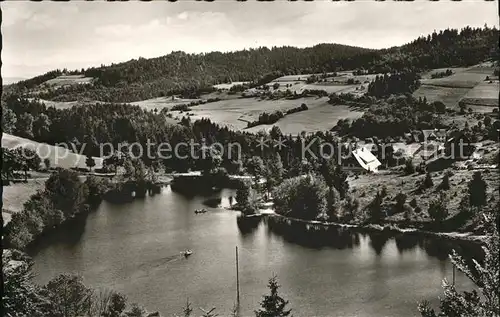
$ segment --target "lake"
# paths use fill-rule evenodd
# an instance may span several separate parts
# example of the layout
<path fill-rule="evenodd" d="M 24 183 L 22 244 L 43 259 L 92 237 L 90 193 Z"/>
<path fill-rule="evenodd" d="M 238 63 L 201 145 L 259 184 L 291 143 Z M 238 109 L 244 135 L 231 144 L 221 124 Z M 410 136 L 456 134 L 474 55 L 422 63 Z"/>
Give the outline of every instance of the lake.
<path fill-rule="evenodd" d="M 201 312 L 199 308 L 217 307 L 216 311 L 222 316 L 228 316 L 236 299 L 235 246 L 239 248 L 239 267 L 242 316 L 251 316 L 258 307 L 262 295 L 268 292 L 267 282 L 273 273 L 277 274 L 281 287 L 281 295 L 289 300 L 294 316 L 418 316 L 417 301 L 427 299 L 437 306 L 437 297 L 442 294 L 441 283 L 442 278 L 452 279 L 452 266 L 439 242 L 384 238 L 362 234 L 334 235 L 328 244 L 310 243 L 307 238 L 288 237 L 276 233 L 263 221 L 256 228 L 242 232 L 237 225 L 237 213 L 223 208 L 229 206 L 229 197 L 236 194 L 230 190 L 224 190 L 214 196 L 223 198 L 220 207 L 214 209 L 203 204 L 207 197 L 186 197 L 165 187 L 160 194 L 120 205 L 104 202 L 81 223 L 59 230 L 44 240 L 33 252 L 37 282 L 45 283 L 58 274 L 65 272 L 80 273 L 88 286 L 113 289 L 126 295 L 131 303 L 136 301 L 151 311 L 159 310 L 165 317 L 181 313 L 188 297 L 197 315 Z M 456 282 L 459 289 L 470 289 L 472 285 L 467 278 L 457 272 Z M 193 250 L 193 255 L 186 259 L 179 253 L 187 248 Z M 194 209 L 206 207 L 210 212 L 196 215 Z"/>

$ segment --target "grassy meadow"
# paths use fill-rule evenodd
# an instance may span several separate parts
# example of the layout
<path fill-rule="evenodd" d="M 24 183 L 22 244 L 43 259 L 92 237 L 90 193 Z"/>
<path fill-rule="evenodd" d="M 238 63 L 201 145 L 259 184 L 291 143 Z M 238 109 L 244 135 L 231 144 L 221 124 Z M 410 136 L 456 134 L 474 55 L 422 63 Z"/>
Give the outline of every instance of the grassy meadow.
<path fill-rule="evenodd" d="M 56 147 L 51 145 L 39 143 L 38 142 L 27 139 L 4 133 L 3 132 L 1 146 L 10 149 L 19 147 L 28 148 L 36 151 L 42 159 L 47 158 L 49 159 L 52 167 L 71 168 L 87 168 L 85 163 L 86 157 L 82 155 L 71 152 L 62 147 Z M 93 157 L 96 164 L 95 168 L 102 168 L 102 158 Z"/>

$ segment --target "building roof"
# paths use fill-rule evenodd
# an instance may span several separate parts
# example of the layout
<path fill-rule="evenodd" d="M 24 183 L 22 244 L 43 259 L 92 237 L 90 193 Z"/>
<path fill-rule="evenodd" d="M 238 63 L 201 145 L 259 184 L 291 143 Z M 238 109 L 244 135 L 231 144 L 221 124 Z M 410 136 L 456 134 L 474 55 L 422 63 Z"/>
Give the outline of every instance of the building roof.
<path fill-rule="evenodd" d="M 353 151 L 352 153 L 354 157 L 361 167 L 368 171 L 375 171 L 381 164 L 379 160 L 368 150 L 364 148 L 360 148 Z"/>
<path fill-rule="evenodd" d="M 424 136 L 424 140 L 428 140 L 430 138 L 445 138 L 447 134 L 447 130 L 445 129 L 431 129 L 429 130 L 422 130 L 422 132 Z"/>

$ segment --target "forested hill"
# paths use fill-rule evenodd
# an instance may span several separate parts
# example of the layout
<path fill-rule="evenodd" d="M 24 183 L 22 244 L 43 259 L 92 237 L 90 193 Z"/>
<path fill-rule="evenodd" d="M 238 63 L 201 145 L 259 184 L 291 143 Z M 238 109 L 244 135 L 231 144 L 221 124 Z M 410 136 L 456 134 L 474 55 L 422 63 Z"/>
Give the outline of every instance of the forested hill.
<path fill-rule="evenodd" d="M 434 31 L 432 34 L 420 37 L 408 44 L 402 46 L 380 51 L 380 58 L 370 67 L 375 70 L 398 70 L 407 69 L 419 71 L 429 69 L 456 66 L 470 66 L 489 59 L 498 60 L 500 56 L 499 47 L 499 31 L 496 27 L 472 28 L 468 26 L 460 30 L 454 29 L 442 30 L 438 32 Z"/>
<path fill-rule="evenodd" d="M 72 72 L 96 79 L 92 85 L 77 85 L 66 88 L 43 92 L 41 97 L 45 99 L 70 101 L 84 98 L 114 102 L 126 102 L 185 92 L 195 92 L 218 83 L 234 81 L 245 81 L 264 82 L 282 75 L 328 72 L 350 69 L 363 69 L 373 72 L 388 72 L 406 70 L 418 71 L 431 68 L 472 65 L 490 58 L 498 59 L 498 30 L 494 28 L 474 28 L 466 27 L 461 30 L 449 29 L 434 33 L 425 37 L 421 37 L 406 45 L 382 50 L 373 50 L 336 44 L 320 44 L 310 48 L 280 47 L 253 49 L 226 53 L 216 52 L 197 54 L 189 54 L 182 52 L 176 52 L 157 58 L 132 60 L 127 62 Z M 47 80 L 62 75 L 62 70 L 56 70 L 34 78 L 20 82 L 11 88 L 25 91 L 36 87 Z"/>

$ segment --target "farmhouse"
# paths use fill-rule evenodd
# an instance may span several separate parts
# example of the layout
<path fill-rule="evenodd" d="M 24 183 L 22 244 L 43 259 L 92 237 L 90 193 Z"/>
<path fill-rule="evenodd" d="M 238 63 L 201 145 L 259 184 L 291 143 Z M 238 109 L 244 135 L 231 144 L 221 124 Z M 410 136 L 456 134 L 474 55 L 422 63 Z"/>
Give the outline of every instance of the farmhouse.
<path fill-rule="evenodd" d="M 377 172 L 378 168 L 381 164 L 380 162 L 373 154 L 370 150 L 364 147 L 356 149 L 352 151 L 348 157 L 342 160 L 341 164 L 343 169 L 349 172 L 358 173 Z"/>
<path fill-rule="evenodd" d="M 447 135 L 447 130 L 445 129 L 432 129 L 428 130 L 422 130 L 423 138 L 423 142 L 433 141 L 445 142 Z"/>
<path fill-rule="evenodd" d="M 429 160 L 437 157 L 444 153 L 445 149 L 443 145 L 443 142 L 428 142 L 423 144 L 419 152 L 421 157 L 424 161 L 428 161 Z"/>
<path fill-rule="evenodd" d="M 454 132 L 446 141 L 444 145 L 444 151 L 447 157 L 457 160 L 462 159 L 468 158 L 474 152 L 475 148 L 470 139 L 467 135 L 459 131 Z"/>

